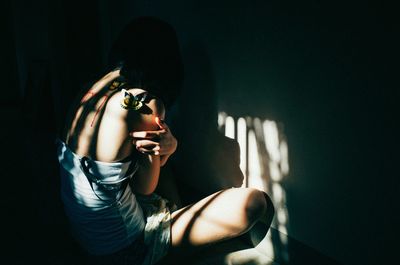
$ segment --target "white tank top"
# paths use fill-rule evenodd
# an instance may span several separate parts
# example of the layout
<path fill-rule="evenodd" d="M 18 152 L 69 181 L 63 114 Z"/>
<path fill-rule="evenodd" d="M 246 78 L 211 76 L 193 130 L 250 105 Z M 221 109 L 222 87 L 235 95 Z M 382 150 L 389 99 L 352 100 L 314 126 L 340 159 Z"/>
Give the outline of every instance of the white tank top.
<path fill-rule="evenodd" d="M 134 195 L 129 185 L 125 184 L 130 179 L 123 181 L 126 176 L 127 171 L 131 172 L 133 161 L 109 163 L 97 161 L 89 159 L 85 160 L 71 151 L 65 143 L 58 139 L 57 144 L 58 159 L 60 163 L 61 189 L 61 198 L 63 202 L 65 212 L 70 222 L 72 233 L 77 240 L 89 253 L 97 255 L 110 254 L 126 247 L 132 243 L 142 235 L 145 226 L 145 222 L 143 212 Z M 88 174 L 92 177 L 96 177 L 99 180 L 97 184 L 91 180 Z M 109 185 L 111 188 L 107 189 Z"/>

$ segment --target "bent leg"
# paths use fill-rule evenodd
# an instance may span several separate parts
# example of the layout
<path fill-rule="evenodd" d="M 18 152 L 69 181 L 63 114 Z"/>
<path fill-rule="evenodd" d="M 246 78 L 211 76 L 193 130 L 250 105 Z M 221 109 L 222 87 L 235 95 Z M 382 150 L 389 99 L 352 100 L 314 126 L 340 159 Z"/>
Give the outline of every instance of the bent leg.
<path fill-rule="evenodd" d="M 266 200 L 266 194 L 259 190 L 248 188 L 231 188 L 233 189 L 224 190 L 211 195 L 192 205 L 184 208 L 172 213 L 172 224 L 171 228 L 172 244 L 172 253 L 183 250 L 188 254 L 201 247 L 239 236 L 247 231 L 258 221 L 264 218 L 267 213 L 269 208 L 273 208 L 270 200 Z"/>

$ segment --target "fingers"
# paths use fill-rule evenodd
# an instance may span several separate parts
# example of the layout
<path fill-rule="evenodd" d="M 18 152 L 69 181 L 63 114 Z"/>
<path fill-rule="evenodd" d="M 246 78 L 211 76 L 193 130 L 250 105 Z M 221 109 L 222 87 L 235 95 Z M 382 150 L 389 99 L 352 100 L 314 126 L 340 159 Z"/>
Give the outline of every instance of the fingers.
<path fill-rule="evenodd" d="M 168 127 L 164 120 L 160 118 L 157 115 L 155 118 L 155 121 L 160 128 L 161 129 L 168 130 Z"/>
<path fill-rule="evenodd" d="M 163 129 L 163 124 L 161 123 L 163 123 L 162 119 L 160 119 L 157 115 L 155 118 L 155 121 L 160 128 Z"/>
<path fill-rule="evenodd" d="M 129 134 L 131 137 L 139 139 L 150 139 L 159 138 L 161 134 L 164 134 L 169 131 L 169 127 L 167 125 L 164 120 L 160 119 L 158 116 L 154 118 L 157 124 L 160 128 L 160 130 L 148 131 L 134 131 Z"/>
<path fill-rule="evenodd" d="M 134 140 L 134 143 L 137 147 L 152 148 L 155 146 L 159 146 L 159 143 L 158 142 L 144 139 L 145 140 Z"/>
<path fill-rule="evenodd" d="M 176 147 L 169 144 L 165 145 L 162 145 L 158 142 L 153 141 L 149 140 L 134 140 L 133 143 L 138 151 L 142 153 L 148 154 L 159 155 L 171 155 L 176 149 Z"/>
<path fill-rule="evenodd" d="M 175 152 L 177 146 L 177 142 L 175 138 L 169 130 L 166 124 L 160 117 L 156 117 L 155 121 L 160 128 L 160 130 L 154 131 L 135 131 L 128 134 L 133 138 L 132 142 L 136 147 L 137 150 L 142 153 L 156 155 L 170 155 Z"/>
<path fill-rule="evenodd" d="M 138 141 L 134 141 L 136 146 L 136 149 L 140 152 L 145 154 L 158 155 L 160 154 L 160 150 L 161 148 L 158 142 L 156 142 L 148 140 L 140 140 Z"/>
<path fill-rule="evenodd" d="M 131 137 L 139 139 L 152 139 L 159 138 L 161 133 L 162 133 L 166 132 L 164 130 L 161 130 L 157 131 L 139 131 L 131 132 L 130 135 Z"/>
<path fill-rule="evenodd" d="M 157 146 L 152 149 L 141 148 L 137 148 L 138 151 L 144 154 L 155 155 L 160 155 L 159 146 Z"/>

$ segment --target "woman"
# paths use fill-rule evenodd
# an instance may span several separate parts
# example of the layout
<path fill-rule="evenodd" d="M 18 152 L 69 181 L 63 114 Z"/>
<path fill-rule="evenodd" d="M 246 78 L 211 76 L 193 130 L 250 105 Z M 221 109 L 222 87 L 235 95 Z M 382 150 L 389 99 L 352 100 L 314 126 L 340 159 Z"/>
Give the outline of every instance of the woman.
<path fill-rule="evenodd" d="M 110 70 L 89 89 L 80 95 L 75 105 L 71 109 L 71 114 L 61 138 L 58 142 L 58 156 L 60 163 L 62 190 L 61 194 L 65 210 L 70 222 L 72 232 L 79 243 L 90 255 L 92 261 L 97 264 L 154 264 L 164 256 L 175 261 L 204 246 L 238 236 L 249 230 L 256 222 L 263 221 L 269 226 L 273 213 L 273 206 L 266 194 L 258 190 L 241 188 L 225 190 L 213 194 L 194 204 L 173 212 L 168 201 L 153 193 L 159 181 L 160 167 L 164 165 L 176 148 L 176 141 L 163 121 L 165 117 L 165 111 L 178 95 L 183 75 L 183 70 L 176 35 L 171 26 L 157 19 L 151 18 L 138 18 L 129 23 L 118 37 L 112 49 L 110 60 Z"/>

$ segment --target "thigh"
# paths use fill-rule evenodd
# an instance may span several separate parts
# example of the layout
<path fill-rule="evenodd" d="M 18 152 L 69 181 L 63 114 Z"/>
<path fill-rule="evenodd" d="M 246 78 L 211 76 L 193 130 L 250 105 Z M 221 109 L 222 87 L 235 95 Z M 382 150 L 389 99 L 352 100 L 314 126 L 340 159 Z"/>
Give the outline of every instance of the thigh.
<path fill-rule="evenodd" d="M 263 192 L 254 189 L 244 188 L 233 188 L 215 193 L 205 198 L 194 204 L 179 210 L 172 213 L 172 223 L 171 227 L 172 247 L 185 248 L 202 246 L 217 242 L 237 236 L 245 232 L 256 220 L 260 216 L 264 213 L 267 205 Z"/>

